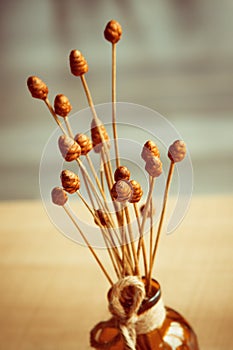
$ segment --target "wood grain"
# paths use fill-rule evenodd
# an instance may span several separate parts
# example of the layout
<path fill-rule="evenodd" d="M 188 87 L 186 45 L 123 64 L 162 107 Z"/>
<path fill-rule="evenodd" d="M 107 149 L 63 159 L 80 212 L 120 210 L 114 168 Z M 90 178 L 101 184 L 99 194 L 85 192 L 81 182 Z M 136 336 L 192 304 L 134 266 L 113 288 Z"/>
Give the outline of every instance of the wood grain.
<path fill-rule="evenodd" d="M 108 318 L 106 295 L 109 286 L 86 248 L 79 246 L 61 235 L 52 225 L 44 210 L 40 201 L 27 201 L 23 202 L 0 202 L 1 223 L 0 246 L 0 350 L 66 350 L 89 349 L 89 331 L 97 322 Z M 233 256 L 232 252 L 233 234 L 233 222 L 232 218 L 233 196 L 194 197 L 188 214 L 176 232 L 170 236 L 162 235 L 158 254 L 153 275 L 160 281 L 165 303 L 183 314 L 191 324 L 198 335 L 201 350 L 215 350 L 230 349 L 232 341 L 233 303 L 233 280 L 232 276 Z M 104 251 L 100 251 L 106 266 L 109 264 Z"/>

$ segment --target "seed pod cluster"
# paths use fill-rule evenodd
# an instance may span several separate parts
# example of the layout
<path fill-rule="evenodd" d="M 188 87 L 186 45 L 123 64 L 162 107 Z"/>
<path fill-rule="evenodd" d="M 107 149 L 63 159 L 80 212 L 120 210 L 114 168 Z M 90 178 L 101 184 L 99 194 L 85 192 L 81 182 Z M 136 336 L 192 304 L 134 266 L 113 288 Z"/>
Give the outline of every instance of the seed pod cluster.
<path fill-rule="evenodd" d="M 77 159 L 81 154 L 81 149 L 77 142 L 65 135 L 63 135 L 59 137 L 58 145 L 59 143 L 59 148 L 63 157 L 66 161 L 70 162 Z"/>
<path fill-rule="evenodd" d="M 125 202 L 129 200 L 131 198 L 132 192 L 131 186 L 128 181 L 124 180 L 120 180 L 116 182 L 115 182 L 111 190 L 111 195 L 113 199 L 114 200 L 118 202 Z"/>
<path fill-rule="evenodd" d="M 92 150 L 93 146 L 92 142 L 87 135 L 80 133 L 76 135 L 74 139 L 78 143 L 81 148 L 81 155 L 86 155 Z"/>
<path fill-rule="evenodd" d="M 44 100 L 46 99 L 49 91 L 47 86 L 41 79 L 36 76 L 30 76 L 27 80 L 27 85 L 32 97 Z"/>
<path fill-rule="evenodd" d="M 114 179 L 116 182 L 120 180 L 129 180 L 130 178 L 130 172 L 126 166 L 119 166 L 115 171 L 114 175 Z"/>
<path fill-rule="evenodd" d="M 104 35 L 105 39 L 113 44 L 117 43 L 121 38 L 122 33 L 122 29 L 120 24 L 116 21 L 114 20 L 112 20 L 108 22 L 104 31 Z"/>
<path fill-rule="evenodd" d="M 72 107 L 69 100 L 66 96 L 62 94 L 58 94 L 55 99 L 54 104 L 54 109 L 56 114 L 63 117 L 67 117 L 67 116 L 70 112 L 72 109 Z"/>
<path fill-rule="evenodd" d="M 65 206 L 63 205 L 67 202 L 68 198 L 67 194 L 66 193 L 63 189 L 59 187 L 56 187 L 52 190 L 51 195 L 53 203 L 59 206 Z"/>
<path fill-rule="evenodd" d="M 87 62 L 85 58 L 79 50 L 72 50 L 69 57 L 71 73 L 76 76 L 80 76 L 88 72 L 88 66 Z"/>
<path fill-rule="evenodd" d="M 133 180 L 132 180 L 129 182 L 131 187 L 132 193 L 131 198 L 129 200 L 130 203 L 135 203 L 139 202 L 143 194 L 143 192 L 141 186 L 137 181 Z"/>
<path fill-rule="evenodd" d="M 155 177 L 159 177 L 161 175 L 162 171 L 162 163 L 160 159 L 160 158 L 154 156 L 150 156 L 147 161 L 145 166 L 145 170 L 149 173 L 150 176 L 154 178 Z"/>
<path fill-rule="evenodd" d="M 157 146 L 153 141 L 149 140 L 144 144 L 141 154 L 141 158 L 142 157 L 144 161 L 147 161 L 149 157 L 154 156 L 159 157 L 160 159 L 160 154 L 159 150 Z"/>
<path fill-rule="evenodd" d="M 184 142 L 185 141 L 177 140 L 169 147 L 168 154 L 168 156 L 171 161 L 175 163 L 178 162 L 182 161 L 185 157 L 186 153 L 186 146 Z"/>
<path fill-rule="evenodd" d="M 160 154 L 159 150 L 157 146 L 153 141 L 149 140 L 144 144 L 141 154 L 142 159 L 146 162 L 145 169 L 149 174 L 149 175 L 153 177 L 157 177 L 161 175 L 162 171 L 162 163 L 160 159 Z"/>
<path fill-rule="evenodd" d="M 80 187 L 80 180 L 78 176 L 73 172 L 69 170 L 63 170 L 60 176 L 62 184 L 64 190 L 69 193 L 72 194 L 78 191 Z"/>
<path fill-rule="evenodd" d="M 95 152 L 98 153 L 101 151 L 103 144 L 102 146 L 102 141 L 101 136 L 102 135 L 103 140 L 104 142 L 108 142 L 109 141 L 109 137 L 105 127 L 103 124 L 99 123 L 97 127 L 96 120 L 92 119 L 91 126 L 91 134 L 93 146 Z M 100 134 L 101 132 L 101 135 Z"/>
<path fill-rule="evenodd" d="M 109 218 L 106 212 L 105 212 L 101 209 L 97 209 L 95 212 L 95 217 L 94 221 L 98 226 L 99 224 L 99 223 L 103 226 L 105 227 L 109 225 Z"/>

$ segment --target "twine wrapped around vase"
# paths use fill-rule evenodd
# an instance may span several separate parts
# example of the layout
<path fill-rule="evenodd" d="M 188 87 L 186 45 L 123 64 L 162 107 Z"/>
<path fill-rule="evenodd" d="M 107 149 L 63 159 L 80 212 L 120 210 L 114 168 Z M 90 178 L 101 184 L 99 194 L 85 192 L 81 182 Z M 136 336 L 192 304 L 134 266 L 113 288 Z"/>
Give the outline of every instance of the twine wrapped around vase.
<path fill-rule="evenodd" d="M 109 299 L 109 310 L 113 316 L 110 320 L 98 323 L 92 330 L 90 334 L 90 340 L 91 346 L 97 349 L 109 349 L 118 342 L 122 340 L 126 349 L 131 350 L 136 350 L 136 343 L 137 335 L 141 334 L 145 334 L 161 326 L 165 318 L 166 313 L 161 297 L 159 300 L 153 307 L 142 313 L 139 313 L 139 309 L 146 295 L 144 282 L 135 276 L 127 276 L 127 277 L 120 279 L 111 289 L 108 295 Z M 115 328 L 120 331 L 108 342 L 103 342 L 99 339 L 100 331 L 106 328 Z"/>

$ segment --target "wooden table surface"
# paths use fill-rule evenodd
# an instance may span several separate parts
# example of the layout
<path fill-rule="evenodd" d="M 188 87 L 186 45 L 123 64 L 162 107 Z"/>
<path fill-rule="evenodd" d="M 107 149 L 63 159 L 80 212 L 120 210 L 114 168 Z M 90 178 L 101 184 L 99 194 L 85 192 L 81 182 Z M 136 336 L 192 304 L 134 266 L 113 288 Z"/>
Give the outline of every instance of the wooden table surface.
<path fill-rule="evenodd" d="M 109 286 L 87 250 L 66 238 L 56 230 L 47 216 L 40 201 L 28 201 L 23 202 L 0 202 L 1 223 L 0 246 L 0 350 L 68 350 L 89 349 L 89 331 L 97 322 L 108 318 L 106 294 Z M 189 212 L 175 233 L 169 236 L 163 235 L 159 249 L 157 264 L 154 275 L 160 282 L 165 303 L 183 314 L 194 328 L 198 336 L 201 350 L 228 350 L 232 349 L 233 301 L 233 255 L 232 251 L 233 235 L 233 196 L 205 196 L 201 197 L 193 197 Z"/>

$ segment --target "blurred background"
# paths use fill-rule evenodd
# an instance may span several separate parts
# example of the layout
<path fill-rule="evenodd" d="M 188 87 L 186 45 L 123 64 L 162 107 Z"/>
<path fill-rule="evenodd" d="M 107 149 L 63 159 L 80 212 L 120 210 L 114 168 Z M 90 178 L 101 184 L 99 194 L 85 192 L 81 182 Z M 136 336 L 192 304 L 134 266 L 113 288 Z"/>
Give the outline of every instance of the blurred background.
<path fill-rule="evenodd" d="M 0 195 L 2 200 L 13 199 L 32 199 L 40 197 L 38 178 L 40 158 L 44 147 L 55 126 L 42 101 L 32 99 L 26 87 L 26 78 L 31 75 L 39 75 L 49 86 L 51 102 L 58 93 L 66 94 L 70 99 L 74 112 L 87 106 L 80 82 L 69 73 L 68 58 L 70 50 L 76 48 L 81 50 L 89 63 L 88 83 L 92 92 L 95 104 L 109 102 L 111 98 L 110 81 L 111 68 L 110 63 L 110 45 L 103 39 L 103 31 L 106 24 L 110 19 L 117 19 L 123 27 L 123 36 L 118 45 L 117 58 L 117 92 L 118 100 L 143 105 L 156 110 L 172 122 L 187 143 L 191 154 L 194 170 L 194 193 L 225 193 L 232 192 L 233 158 L 233 97 L 233 47 L 232 43 L 233 21 L 233 0 L 147 0 L 143 1 L 127 0 L 68 0 L 64 1 L 54 0 L 31 1 L 27 0 L 0 1 L 1 70 L 1 126 L 0 130 L 1 158 L 1 174 Z"/>

